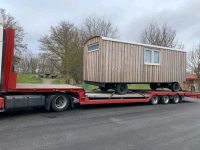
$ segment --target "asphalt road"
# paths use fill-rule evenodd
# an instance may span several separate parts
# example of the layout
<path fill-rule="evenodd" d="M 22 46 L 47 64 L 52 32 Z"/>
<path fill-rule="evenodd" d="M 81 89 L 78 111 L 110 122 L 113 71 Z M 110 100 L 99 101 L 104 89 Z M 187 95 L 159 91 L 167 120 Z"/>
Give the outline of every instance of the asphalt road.
<path fill-rule="evenodd" d="M 80 150 L 158 150 L 200 150 L 200 100 L 191 100 L 190 100 L 180 104 L 159 105 L 155 106 L 144 104 L 119 105 L 95 106 L 78 106 L 78 108 L 67 112 L 59 113 L 50 113 L 40 110 L 36 110 L 22 111 L 5 114 L 0 114 L 0 150 Z"/>

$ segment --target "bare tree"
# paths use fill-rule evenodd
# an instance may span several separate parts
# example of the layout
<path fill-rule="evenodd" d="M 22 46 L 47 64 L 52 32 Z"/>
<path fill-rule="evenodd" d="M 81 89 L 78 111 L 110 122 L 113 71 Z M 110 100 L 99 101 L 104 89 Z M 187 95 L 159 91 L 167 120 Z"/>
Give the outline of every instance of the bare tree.
<path fill-rule="evenodd" d="M 35 74 L 37 69 L 38 69 L 39 62 L 38 55 L 36 54 L 34 54 L 30 52 L 26 53 L 21 53 L 23 54 L 19 56 L 21 56 L 19 60 L 20 61 L 15 64 L 16 70 L 17 71 L 23 73 L 30 73 Z"/>
<path fill-rule="evenodd" d="M 199 43 L 195 45 L 193 49 L 193 51 L 191 51 L 187 57 L 187 70 L 191 72 L 193 72 L 197 75 L 198 79 L 198 90 L 200 90 L 200 43 Z"/>
<path fill-rule="evenodd" d="M 100 17 L 98 16 L 92 15 L 88 17 L 84 20 L 83 27 L 82 26 L 83 34 L 84 32 L 86 38 L 89 38 L 93 36 L 99 36 L 112 37 L 110 38 L 114 37 L 117 37 L 118 33 L 118 31 L 117 27 L 116 27 L 112 24 L 110 20 L 106 20 L 105 17 L 101 16 Z"/>
<path fill-rule="evenodd" d="M 16 55 L 21 56 L 19 55 L 23 52 L 27 49 L 27 43 L 26 45 L 24 41 L 24 37 L 25 35 L 24 30 L 15 19 L 15 18 L 6 12 L 5 9 L 0 8 L 0 14 L 3 18 L 4 26 L 4 28 L 11 27 L 12 27 L 16 30 L 15 37 L 15 51 Z"/>
<path fill-rule="evenodd" d="M 38 57 L 39 57 L 39 59 L 38 72 L 43 74 L 47 73 L 54 74 L 59 73 L 58 69 L 60 68 L 57 66 L 60 66 L 59 61 L 56 60 L 56 57 L 52 57 L 54 56 L 52 55 L 47 52 L 42 52 L 44 53 L 40 53 Z M 57 67 L 59 68 L 56 68 Z"/>
<path fill-rule="evenodd" d="M 52 27 L 51 27 L 49 35 L 45 35 L 39 40 L 41 44 L 41 50 L 44 52 L 49 54 L 48 58 L 49 58 L 54 65 L 59 71 L 66 79 L 67 81 L 71 80 L 69 79 L 80 80 L 82 76 L 82 58 L 83 54 L 82 47 L 82 38 L 81 38 L 79 30 L 71 23 L 63 21 L 58 26 Z"/>
<path fill-rule="evenodd" d="M 113 37 L 117 35 L 117 29 L 112 25 L 110 21 L 108 21 L 103 17 L 89 16 L 91 17 L 86 18 L 83 26 L 81 30 L 74 26 L 74 24 L 64 21 L 61 22 L 58 26 L 52 27 L 51 27 L 49 35 L 44 35 L 44 36 L 40 38 L 41 48 L 42 52 L 45 57 L 48 57 L 49 62 L 45 62 L 43 63 L 50 65 L 47 67 L 54 67 L 56 71 L 60 72 L 62 76 L 64 76 L 68 83 L 70 79 L 74 79 L 76 81 L 82 80 L 83 55 L 83 41 L 92 36 L 99 35 L 111 37 Z M 45 66 L 44 64 L 40 66 Z M 38 67 L 41 68 L 43 67 Z"/>
<path fill-rule="evenodd" d="M 176 39 L 176 31 L 174 30 L 166 24 L 160 26 L 155 23 L 150 23 L 144 30 L 141 35 L 141 42 L 147 44 L 162 46 L 166 47 L 175 48 L 184 48 L 184 45 L 182 43 L 178 43 Z"/>
<path fill-rule="evenodd" d="M 34 74 L 37 73 L 38 65 L 39 63 L 37 54 L 30 54 L 29 57 L 29 67 L 30 73 Z"/>

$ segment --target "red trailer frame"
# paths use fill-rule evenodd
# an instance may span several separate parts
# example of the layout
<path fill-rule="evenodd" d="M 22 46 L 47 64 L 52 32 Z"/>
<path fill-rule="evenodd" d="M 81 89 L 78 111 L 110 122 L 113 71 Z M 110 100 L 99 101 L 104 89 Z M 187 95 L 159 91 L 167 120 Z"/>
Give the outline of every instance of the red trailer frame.
<path fill-rule="evenodd" d="M 64 93 L 69 95 L 72 97 L 79 99 L 79 103 L 82 105 L 86 105 L 107 104 L 113 104 L 132 103 L 136 103 L 140 102 L 141 103 L 150 102 L 153 97 L 157 96 L 161 97 L 165 96 L 169 96 L 172 97 L 177 95 L 180 97 L 186 96 L 184 97 L 200 98 L 200 93 L 182 92 L 160 91 L 149 91 L 139 90 L 135 93 L 144 93 L 148 96 L 134 97 L 128 97 L 124 95 L 118 95 L 118 97 L 117 98 L 112 96 L 112 93 L 110 97 L 103 98 L 105 97 L 99 98 L 93 98 L 89 97 L 84 89 L 80 87 L 71 86 L 67 85 L 60 86 L 52 85 L 42 85 L 36 86 L 34 87 L 33 85 L 29 86 L 20 86 L 16 84 L 16 74 L 13 68 L 14 45 L 14 37 L 15 33 L 14 29 L 10 28 L 7 28 L 5 32 L 6 33 L 5 38 L 5 43 L 3 64 L 2 68 L 3 68 L 2 82 L 0 93 L 0 111 L 4 111 L 6 110 L 5 105 L 5 96 L 24 95 L 34 94 L 35 95 L 46 95 L 58 93 Z M 45 98 L 45 107 L 50 108 L 51 101 L 46 100 L 46 96 Z M 73 100 L 70 102 L 73 103 Z"/>
<path fill-rule="evenodd" d="M 183 92 L 179 92 L 163 91 L 151 91 L 139 90 L 138 93 L 145 93 L 149 95 L 147 97 L 139 98 L 124 98 L 122 94 L 121 98 L 117 99 L 110 98 L 98 100 L 96 99 L 90 99 L 89 97 L 85 96 L 84 95 L 82 99 L 80 99 L 80 104 L 84 105 L 97 104 L 112 104 L 129 103 L 145 103 L 150 102 L 151 99 L 156 96 L 162 97 L 163 96 L 170 96 L 170 97 L 178 95 L 179 96 L 182 98 L 183 97 L 200 98 L 200 93 Z M 86 93 L 82 94 L 85 95 L 85 94 Z"/>

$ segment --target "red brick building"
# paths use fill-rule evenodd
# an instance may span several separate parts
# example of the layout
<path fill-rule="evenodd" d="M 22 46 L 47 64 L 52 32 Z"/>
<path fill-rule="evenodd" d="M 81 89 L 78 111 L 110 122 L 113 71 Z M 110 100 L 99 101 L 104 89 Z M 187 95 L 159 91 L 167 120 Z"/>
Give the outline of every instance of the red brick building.
<path fill-rule="evenodd" d="M 197 85 L 198 81 L 197 83 L 198 79 L 198 78 L 196 74 L 194 73 L 190 73 L 192 74 L 188 74 L 186 77 L 186 81 L 184 83 L 184 89 L 186 89 L 192 91 L 196 91 L 198 88 L 198 83 Z"/>

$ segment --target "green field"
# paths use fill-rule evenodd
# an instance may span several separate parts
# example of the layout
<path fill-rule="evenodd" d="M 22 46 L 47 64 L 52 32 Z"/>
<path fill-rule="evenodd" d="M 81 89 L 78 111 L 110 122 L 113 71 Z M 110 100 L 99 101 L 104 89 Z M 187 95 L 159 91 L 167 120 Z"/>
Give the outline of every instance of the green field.
<path fill-rule="evenodd" d="M 56 79 L 52 79 L 54 80 L 50 83 L 53 84 L 66 84 L 66 80 L 63 78 L 58 78 Z M 71 84 L 74 85 L 75 83 L 75 81 L 71 79 L 69 82 L 71 82 L 67 84 Z"/>
<path fill-rule="evenodd" d="M 149 84 L 131 84 L 127 86 L 130 88 L 128 89 L 150 89 L 150 88 Z"/>
<path fill-rule="evenodd" d="M 50 83 L 53 84 L 63 84 L 65 83 L 61 81 L 63 80 L 57 79 L 54 80 Z"/>
<path fill-rule="evenodd" d="M 34 84 L 43 83 L 42 79 L 36 77 L 38 76 L 34 74 L 17 74 L 17 83 L 29 83 Z"/>

